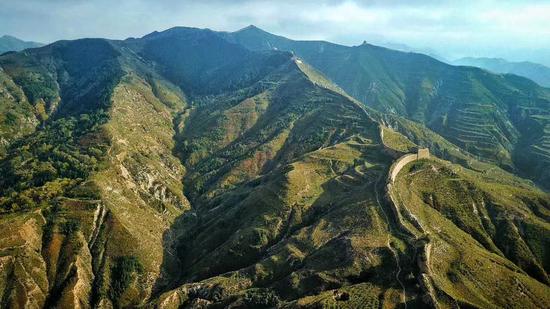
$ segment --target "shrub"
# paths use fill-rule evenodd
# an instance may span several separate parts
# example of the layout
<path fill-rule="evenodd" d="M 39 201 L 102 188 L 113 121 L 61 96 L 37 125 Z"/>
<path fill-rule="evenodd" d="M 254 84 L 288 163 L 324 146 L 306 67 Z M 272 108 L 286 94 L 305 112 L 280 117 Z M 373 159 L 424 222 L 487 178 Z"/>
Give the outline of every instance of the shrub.
<path fill-rule="evenodd" d="M 244 296 L 243 301 L 245 305 L 249 308 L 272 308 L 277 307 L 280 301 L 277 295 L 273 291 L 265 289 L 251 289 L 253 290 L 248 290 Z"/>
<path fill-rule="evenodd" d="M 80 229 L 80 222 L 79 222 L 76 220 L 66 220 L 61 226 L 61 231 L 64 235 L 68 236 L 72 235 Z"/>

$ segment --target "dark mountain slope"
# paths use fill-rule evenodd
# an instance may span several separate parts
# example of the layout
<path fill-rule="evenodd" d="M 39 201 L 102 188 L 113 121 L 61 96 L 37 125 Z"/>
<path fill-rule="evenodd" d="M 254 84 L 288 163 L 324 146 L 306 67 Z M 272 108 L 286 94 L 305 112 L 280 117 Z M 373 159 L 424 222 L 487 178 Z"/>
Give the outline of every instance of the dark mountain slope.
<path fill-rule="evenodd" d="M 548 186 L 549 166 L 548 130 L 550 115 L 550 91 L 520 77 L 496 75 L 476 68 L 451 66 L 421 54 L 399 52 L 367 44 L 353 47 L 348 47 L 320 41 L 295 41 L 270 34 L 254 27 L 249 27 L 240 31 L 219 34 L 229 41 L 241 44 L 253 50 L 275 49 L 291 51 L 318 69 L 352 96 L 369 106 L 386 113 L 394 113 L 422 123 L 456 144 L 479 156 L 537 181 L 544 186 Z"/>
<path fill-rule="evenodd" d="M 529 255 L 515 260 L 518 266 L 508 261 L 517 257 L 513 251 L 495 254 L 458 230 L 462 228 L 476 236 L 473 232 L 459 223 L 450 227 L 458 237 L 448 235 L 456 244 L 463 243 L 459 250 L 469 250 L 473 258 L 488 267 L 462 277 L 453 278 L 456 285 L 484 282 L 481 289 L 460 290 L 460 297 L 438 281 L 442 273 L 428 275 L 436 291 L 414 285 L 424 276 L 421 260 L 422 237 L 412 237 L 394 221 L 391 208 L 383 198 L 382 188 L 391 161 L 381 140 L 378 124 L 353 101 L 321 86 L 296 70 L 300 65 L 273 72 L 285 76 L 274 84 L 263 80 L 259 83 L 267 88 L 256 86 L 228 97 L 229 93 L 200 101 L 185 120 L 178 138 L 184 141 L 181 155 L 188 169 L 187 186 L 193 208 L 172 226 L 168 239 L 178 239 L 172 253 L 180 256 L 178 265 L 165 264 L 165 276 L 159 283 L 160 291 L 168 289 L 155 304 L 161 307 L 194 306 L 255 306 L 322 307 L 337 303 L 347 307 L 392 306 L 406 300 L 410 306 L 421 305 L 420 295 L 435 293 L 436 301 L 443 307 L 450 306 L 454 299 L 465 305 L 473 303 L 482 307 L 513 301 L 494 298 L 493 279 L 513 288 L 515 282 L 528 287 L 530 295 L 542 295 L 547 288 L 544 284 L 526 275 L 523 269 L 545 283 L 544 255 Z M 505 186 L 517 186 L 526 190 L 514 193 L 528 205 L 544 212 L 548 197 L 525 182 L 493 166 L 473 163 L 480 172 L 468 171 L 477 178 L 484 174 L 493 181 L 495 190 L 506 190 Z M 527 306 L 538 306 L 549 301 L 543 297 L 524 296 L 515 300 Z M 444 194 L 454 194 L 464 197 L 464 191 L 457 192 L 451 181 L 438 188 Z M 544 218 L 527 211 L 529 220 L 534 220 L 537 229 L 545 230 Z M 472 266 L 453 257 L 446 260 L 455 265 Z M 338 302 L 339 293 L 351 295 L 349 302 Z M 513 201 L 505 200 L 501 206 L 516 209 Z M 469 213 L 454 201 L 445 204 Z M 465 301 L 482 294 L 483 302 Z M 451 144 L 431 132 L 441 145 Z M 437 229 L 439 223 L 427 221 L 426 226 Z M 438 244 L 434 250 L 448 250 Z M 522 237 L 511 237 L 522 243 Z M 523 239 L 536 239 L 532 234 Z M 471 184 L 481 190 L 481 184 Z M 496 275 L 490 269 L 499 269 Z M 522 273 L 513 278 L 515 271 Z"/>
<path fill-rule="evenodd" d="M 230 43 L 222 39 L 214 32 L 210 30 L 191 28 L 177 27 L 158 33 L 152 33 L 140 39 L 127 40 L 123 43 L 147 61 L 151 61 L 156 70 L 187 92 L 191 94 L 205 94 L 237 89 L 248 85 L 258 80 L 264 76 L 271 70 L 285 62 L 290 56 L 283 52 L 252 52 L 239 45 Z"/>
<path fill-rule="evenodd" d="M 97 128 L 107 117 L 104 111 L 110 104 L 110 96 L 114 86 L 120 79 L 122 71 L 117 59 L 119 53 L 105 40 L 82 40 L 70 42 L 60 42 L 40 49 L 36 49 L 17 54 L 13 53 L 0 57 L 0 64 L 7 77 L 20 89 L 18 104 L 11 112 L 17 117 L 31 117 L 34 121 L 35 126 L 39 124 L 41 129 L 27 136 L 16 135 L 12 138 L 23 137 L 10 146 L 5 159 L 0 165 L 4 176 L 0 181 L 3 196 L 7 198 L 8 192 L 25 190 L 42 185 L 57 177 L 79 178 L 89 173 L 92 166 L 99 158 L 101 151 L 92 147 L 88 148 L 85 139 L 93 139 L 101 149 L 104 145 L 98 145 L 103 138 Z M 8 208 L 19 204 L 12 198 L 2 200 L 2 206 Z M 76 53 L 83 54 L 85 60 L 80 61 Z M 30 127 L 24 132 L 31 133 L 37 127 Z M 18 125 L 17 121 L 5 124 Z M 74 163 L 67 165 L 67 161 Z"/>
<path fill-rule="evenodd" d="M 185 116 L 186 97 L 178 87 L 162 77 L 161 73 L 177 82 L 181 82 L 173 72 L 186 69 L 187 61 L 177 61 L 182 65 L 171 71 L 155 71 L 154 65 L 145 52 L 140 56 L 125 42 L 98 40 L 80 40 L 56 43 L 36 50 L 7 54 L 0 58 L 1 65 L 13 89 L 6 87 L 10 104 L 21 104 L 32 112 L 36 119 L 27 136 L 6 135 L 11 139 L 5 158 L 0 162 L 2 189 L 0 200 L 3 214 L 13 213 L 1 222 L 4 228 L 29 231 L 29 239 L 23 234 L 14 235 L 14 241 L 32 241 L 29 251 L 38 248 L 41 253 L 32 252 L 30 260 L 24 258 L 30 254 L 24 246 L 12 252 L 11 239 L 2 250 L 11 251 L 3 261 L 2 304 L 8 306 L 18 303 L 40 306 L 103 306 L 109 304 L 124 306 L 138 305 L 149 297 L 162 262 L 171 263 L 168 255 L 163 258 L 163 246 L 170 247 L 170 242 L 163 243 L 163 235 L 175 218 L 189 207 L 181 180 L 186 170 L 173 154 L 174 123 Z M 276 71 L 266 83 L 273 84 L 288 74 L 284 69 L 293 63 L 289 54 L 277 52 L 281 65 L 274 64 L 270 55 L 252 53 L 238 46 L 235 56 L 236 63 L 230 59 L 211 69 L 218 74 L 225 74 L 223 80 L 197 80 L 195 84 L 180 87 L 193 90 L 198 84 L 208 96 L 195 98 L 200 101 L 208 100 L 209 95 L 249 85 L 272 71 Z M 25 272 L 13 272 L 17 265 L 40 272 L 35 283 Z M 206 55 L 212 46 L 207 41 L 194 45 L 198 55 Z M 28 288 L 17 289 L 5 282 L 19 282 Z M 33 290 L 42 291 L 29 299 L 24 297 Z M 175 56 L 185 57 L 184 51 L 175 50 Z M 157 63 L 169 58 L 157 58 Z M 15 100 L 14 92 L 22 98 Z"/>
<path fill-rule="evenodd" d="M 16 53 L 7 54 L 2 57 L 0 63 L 4 71 L 21 87 L 32 105 L 43 105 L 39 110 L 45 109 L 46 117 L 58 112 L 61 116 L 96 110 L 103 108 L 108 104 L 109 91 L 122 75 L 122 69 L 118 59 L 120 55 L 113 43 L 100 39 L 84 39 L 75 41 L 60 41 L 42 48 Z"/>
<path fill-rule="evenodd" d="M 196 105 L 182 123 L 183 129 L 177 138 L 183 141 L 180 155 L 188 168 L 187 186 L 193 209 L 173 226 L 169 239 L 178 238 L 175 248 L 181 264 L 177 266 L 167 264 L 160 291 L 191 280 L 199 282 L 186 284 L 161 296 L 159 306 L 198 305 L 200 301 L 221 306 L 243 303 L 249 306 L 272 305 L 335 287 L 352 285 L 364 294 L 364 301 L 377 301 L 381 297 L 387 298 L 382 302 L 391 307 L 399 302 L 399 286 L 374 269 L 394 269 L 396 261 L 387 240 L 394 237 L 388 232 L 392 224 L 375 194 L 378 182 L 389 162 L 380 142 L 378 126 L 356 103 L 311 81 L 294 61 L 290 62 L 249 88 L 216 96 L 195 99 Z M 353 213 L 361 213 L 354 219 L 348 218 Z"/>

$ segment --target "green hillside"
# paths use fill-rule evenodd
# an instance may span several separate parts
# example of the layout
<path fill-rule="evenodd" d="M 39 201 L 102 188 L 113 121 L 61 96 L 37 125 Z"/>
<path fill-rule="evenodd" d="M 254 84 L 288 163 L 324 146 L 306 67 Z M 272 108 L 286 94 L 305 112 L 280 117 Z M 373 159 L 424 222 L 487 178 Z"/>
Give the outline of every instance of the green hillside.
<path fill-rule="evenodd" d="M 449 307 L 454 302 L 467 306 L 482 307 L 507 305 L 545 307 L 546 297 L 534 296 L 548 287 L 548 253 L 546 248 L 548 239 L 548 200 L 546 194 L 521 185 L 504 175 L 489 175 L 462 168 L 444 161 L 431 159 L 418 161 L 408 165 L 401 171 L 396 182 L 390 191 L 404 215 L 406 227 L 424 247 L 423 263 L 433 285 L 435 300 Z M 511 296 L 510 290 L 523 290 L 522 299 Z M 501 284 L 493 285 L 495 279 Z"/>

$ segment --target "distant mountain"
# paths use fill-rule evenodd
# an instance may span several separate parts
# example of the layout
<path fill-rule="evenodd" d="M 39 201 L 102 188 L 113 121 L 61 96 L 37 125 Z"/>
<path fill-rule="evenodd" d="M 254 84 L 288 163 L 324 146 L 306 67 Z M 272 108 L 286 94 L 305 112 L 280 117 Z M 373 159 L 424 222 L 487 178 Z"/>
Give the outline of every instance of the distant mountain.
<path fill-rule="evenodd" d="M 545 87 L 550 87 L 550 68 L 541 64 L 526 61 L 522 62 L 510 62 L 501 58 L 484 58 L 467 57 L 459 59 L 452 62 L 452 64 L 478 67 L 497 73 L 509 73 L 525 77 L 530 79 Z"/>
<path fill-rule="evenodd" d="M 0 37 L 0 54 L 10 51 L 18 51 L 23 50 L 29 48 L 33 48 L 43 46 L 44 44 L 36 42 L 28 41 L 24 41 L 12 36 L 7 35 L 3 35 L 5 36 Z"/>
<path fill-rule="evenodd" d="M 435 50 L 430 48 L 419 48 L 410 46 L 405 44 L 389 42 L 384 42 L 380 43 L 375 43 L 375 45 L 377 45 L 391 49 L 406 52 L 411 52 L 424 54 L 429 56 L 442 62 L 449 63 L 449 61 Z"/>
<path fill-rule="evenodd" d="M 547 187 L 550 185 L 550 150 L 550 90 L 540 86 L 528 79 L 514 75 L 496 75 L 475 67 L 453 66 L 422 54 L 397 51 L 365 43 L 359 46 L 349 47 L 322 41 L 297 41 L 271 34 L 251 25 L 239 31 L 220 34 L 228 40 L 244 46 L 252 50 L 289 50 L 316 68 L 350 95 L 368 106 L 381 112 L 399 115 L 423 124 L 469 152 L 496 163 L 505 168 L 535 180 Z"/>

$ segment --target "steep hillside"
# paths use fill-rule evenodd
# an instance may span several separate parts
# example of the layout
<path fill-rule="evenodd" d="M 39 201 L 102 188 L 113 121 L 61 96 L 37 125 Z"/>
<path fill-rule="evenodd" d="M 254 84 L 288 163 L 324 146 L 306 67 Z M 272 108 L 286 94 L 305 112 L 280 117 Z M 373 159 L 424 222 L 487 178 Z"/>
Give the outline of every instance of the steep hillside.
<path fill-rule="evenodd" d="M 529 177 L 545 187 L 549 186 L 550 168 L 548 140 L 550 112 L 550 90 L 541 87 L 526 79 L 510 75 L 496 75 L 476 68 L 451 66 L 424 55 L 400 52 L 367 44 L 350 47 L 319 41 L 295 41 L 270 34 L 252 26 L 233 33 L 221 33 L 220 36 L 253 50 L 277 49 L 291 51 L 319 70 L 356 99 L 381 112 L 399 115 L 424 124 L 450 141 L 472 153 L 495 163 L 524 177 Z"/>
<path fill-rule="evenodd" d="M 478 307 L 503 306 L 513 304 L 522 307 L 546 307 L 550 301 L 544 291 L 548 288 L 548 213 L 549 207 L 547 194 L 538 191 L 527 185 L 522 185 L 509 176 L 498 174 L 494 175 L 476 172 L 436 159 L 428 159 L 407 164 L 399 173 L 389 192 L 401 212 L 403 219 L 402 228 L 412 234 L 421 251 L 419 258 L 428 286 L 432 286 L 431 299 L 445 308 L 457 302 L 461 305 Z M 509 291 L 522 291 L 518 295 Z"/>
<path fill-rule="evenodd" d="M 222 39 L 213 30 L 178 27 L 161 32 L 152 33 L 140 39 L 130 39 L 123 42 L 125 46 L 129 47 L 143 59 L 150 62 L 157 71 L 183 89 L 186 93 L 194 95 L 209 94 L 238 89 L 260 79 L 273 69 L 286 61 L 289 56 L 282 52 L 252 52 L 239 45 L 230 43 Z"/>
<path fill-rule="evenodd" d="M 36 107 L 29 103 L 22 89 L 15 83 L 11 77 L 2 70 L 0 70 L 0 81 L 1 85 L 0 100 L 0 158 L 5 155 L 7 149 L 11 142 L 33 131 L 35 127 L 39 125 L 40 110 L 40 106 Z"/>
<path fill-rule="evenodd" d="M 151 72 L 147 74 L 139 62 L 114 42 L 102 40 L 63 41 L 22 54 L 7 54 L 0 58 L 3 69 L 16 86 L 10 91 L 18 91 L 20 106 L 30 109 L 35 119 L 35 131 L 23 136 L 13 135 L 5 157 L 0 163 L 2 174 L 0 204 L 4 215 L 2 227 L 23 233 L 10 236 L 2 246 L 5 256 L 2 273 L 10 284 L 2 286 L 2 306 L 12 307 L 43 306 L 74 307 L 105 306 L 112 303 L 116 306 L 140 305 L 150 294 L 162 262 L 163 233 L 177 216 L 190 207 L 183 193 L 181 178 L 185 169 L 173 154 L 173 117 L 186 106 L 184 95 L 176 87 Z M 17 249 L 17 242 L 32 242 L 33 258 L 29 260 L 27 249 Z M 45 273 L 44 277 L 35 277 L 35 271 Z M 38 288 L 40 295 L 28 297 Z"/>
<path fill-rule="evenodd" d="M 510 62 L 504 59 L 498 58 L 481 58 L 467 57 L 452 61 L 453 64 L 458 65 L 463 65 L 479 67 L 496 73 L 513 74 L 528 78 L 545 87 L 550 87 L 550 68 L 543 65 L 527 61 L 521 62 Z"/>
<path fill-rule="evenodd" d="M 165 280 L 167 288 L 172 290 L 161 295 L 157 304 L 164 307 L 205 304 L 224 306 L 231 304 L 250 307 L 281 305 L 298 298 L 342 287 L 353 287 L 364 294 L 365 301 L 376 300 L 393 307 L 401 301 L 401 286 L 382 271 L 396 269 L 398 249 L 390 245 L 392 223 L 377 191 L 390 162 L 381 145 L 378 125 L 356 103 L 309 80 L 296 63 L 292 61 L 246 91 L 215 97 L 200 103 L 189 115 L 178 138 L 183 140 L 181 155 L 188 168 L 187 181 L 193 209 L 174 225 L 173 232 L 178 239 L 175 248 L 181 264 Z"/>

